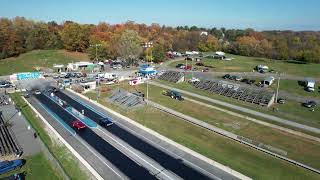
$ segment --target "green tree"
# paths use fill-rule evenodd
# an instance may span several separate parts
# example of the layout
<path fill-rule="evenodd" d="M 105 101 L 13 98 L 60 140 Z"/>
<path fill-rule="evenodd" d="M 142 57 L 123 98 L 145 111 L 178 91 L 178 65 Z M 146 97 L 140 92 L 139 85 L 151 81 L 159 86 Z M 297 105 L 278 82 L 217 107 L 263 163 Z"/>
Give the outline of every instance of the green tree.
<path fill-rule="evenodd" d="M 90 39 L 90 46 L 87 50 L 87 52 L 89 56 L 90 59 L 93 60 L 96 58 L 96 54 L 98 59 L 98 60 L 102 60 L 107 58 L 109 57 L 108 48 L 109 47 L 107 42 L 99 40 L 99 39 L 94 36 L 93 35 Z M 96 44 L 100 45 L 96 47 L 95 46 Z"/>
<path fill-rule="evenodd" d="M 118 51 L 119 55 L 127 60 L 127 63 L 131 64 L 135 62 L 132 62 L 137 59 L 137 57 L 141 54 L 142 50 L 141 44 L 140 40 L 141 38 L 136 31 L 130 30 L 125 30 L 122 34 L 119 40 L 118 45 Z"/>
<path fill-rule="evenodd" d="M 66 23 L 65 22 L 63 29 L 61 33 L 61 37 L 64 44 L 64 46 L 67 50 L 74 51 L 84 52 L 89 46 L 89 42 L 90 28 L 88 25 L 80 25 L 76 23 L 70 22 Z"/>
<path fill-rule="evenodd" d="M 165 49 L 163 45 L 158 43 L 157 44 L 156 43 L 152 49 L 153 61 L 156 63 L 162 62 L 164 61 L 166 57 L 165 53 Z"/>

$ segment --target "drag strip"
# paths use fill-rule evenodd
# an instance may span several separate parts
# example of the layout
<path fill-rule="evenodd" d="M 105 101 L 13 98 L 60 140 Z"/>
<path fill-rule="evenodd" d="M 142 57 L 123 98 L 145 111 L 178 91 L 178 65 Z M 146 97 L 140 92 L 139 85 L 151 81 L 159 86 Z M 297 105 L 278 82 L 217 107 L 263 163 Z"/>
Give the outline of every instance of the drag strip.
<path fill-rule="evenodd" d="M 175 158 L 160 150 L 139 138 L 133 134 L 122 128 L 115 123 L 111 126 L 107 127 L 106 130 L 123 140 L 133 147 L 156 161 L 162 166 L 166 169 L 171 171 L 179 176 L 184 179 L 210 179 L 210 178 L 191 167 L 184 164 L 183 159 L 179 159 Z M 61 92 L 57 92 L 56 95 L 60 98 L 79 111 L 84 110 L 84 114 L 92 120 L 96 121 L 98 123 L 99 118 L 100 119 L 104 117 L 86 106 L 73 99 L 67 95 Z"/>
<path fill-rule="evenodd" d="M 140 166 L 123 154 L 118 150 L 105 141 L 91 130 L 90 128 L 87 128 L 82 131 L 78 131 L 78 135 L 109 161 L 115 166 L 123 173 L 131 179 L 157 179 L 150 174 L 147 170 Z M 47 107 L 67 124 L 70 125 L 71 122 L 75 120 L 73 116 L 65 111 L 65 110 L 43 94 L 39 94 L 41 95 L 36 95 L 36 97 L 41 103 Z"/>

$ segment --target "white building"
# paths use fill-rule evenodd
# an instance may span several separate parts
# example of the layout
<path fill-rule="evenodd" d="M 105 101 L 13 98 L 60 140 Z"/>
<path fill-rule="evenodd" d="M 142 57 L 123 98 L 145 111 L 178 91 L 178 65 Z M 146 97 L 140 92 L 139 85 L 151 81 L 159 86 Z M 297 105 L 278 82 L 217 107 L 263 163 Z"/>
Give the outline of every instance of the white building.
<path fill-rule="evenodd" d="M 70 63 L 67 65 L 67 69 L 73 71 L 84 70 L 88 69 L 89 70 L 93 70 L 93 69 L 95 66 L 96 65 L 91 62 L 87 62 L 83 61 L 82 62 Z"/>

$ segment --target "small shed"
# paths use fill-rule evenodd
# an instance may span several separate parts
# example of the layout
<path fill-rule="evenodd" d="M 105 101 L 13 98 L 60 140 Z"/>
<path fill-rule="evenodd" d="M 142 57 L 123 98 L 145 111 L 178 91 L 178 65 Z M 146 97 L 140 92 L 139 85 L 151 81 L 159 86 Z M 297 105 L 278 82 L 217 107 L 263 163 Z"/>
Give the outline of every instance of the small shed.
<path fill-rule="evenodd" d="M 315 84 L 315 80 L 312 78 L 309 77 L 305 79 L 305 84 L 306 90 L 310 91 L 314 91 Z"/>
<path fill-rule="evenodd" d="M 273 81 L 274 83 L 275 78 L 272 76 L 271 76 L 267 77 L 267 78 L 263 80 L 262 84 L 269 86 L 272 85 Z"/>

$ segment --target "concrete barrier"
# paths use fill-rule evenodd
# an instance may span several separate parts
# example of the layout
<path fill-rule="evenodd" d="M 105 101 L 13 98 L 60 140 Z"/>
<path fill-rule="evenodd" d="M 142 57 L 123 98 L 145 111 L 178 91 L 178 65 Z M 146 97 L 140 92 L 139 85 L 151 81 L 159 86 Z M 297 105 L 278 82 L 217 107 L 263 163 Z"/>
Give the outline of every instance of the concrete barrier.
<path fill-rule="evenodd" d="M 301 163 L 289 158 L 283 156 L 266 149 L 260 147 L 256 145 L 250 143 L 242 139 L 239 139 L 239 136 L 235 134 L 219 128 L 192 117 L 188 116 L 156 103 L 149 101 L 149 104 L 160 110 L 181 118 L 191 123 L 199 126 L 206 129 L 214 132 L 223 136 L 231 139 L 238 142 L 260 151 L 286 161 L 293 164 L 317 173 L 320 174 L 320 170 L 311 167 L 305 164 Z"/>
<path fill-rule="evenodd" d="M 192 155 L 201 160 L 230 174 L 240 179 L 247 180 L 251 180 L 251 178 L 244 175 L 230 168 L 219 163 L 200 154 L 182 145 L 177 143 L 158 133 L 150 129 L 123 115 L 111 109 L 106 107 L 99 103 L 95 101 L 90 99 L 87 97 L 72 90 L 68 88 L 66 90 L 88 101 L 89 101 L 97 106 L 118 117 L 147 132 L 170 144 Z"/>

